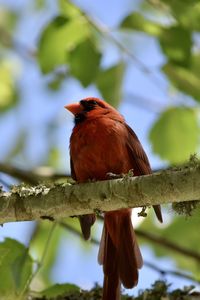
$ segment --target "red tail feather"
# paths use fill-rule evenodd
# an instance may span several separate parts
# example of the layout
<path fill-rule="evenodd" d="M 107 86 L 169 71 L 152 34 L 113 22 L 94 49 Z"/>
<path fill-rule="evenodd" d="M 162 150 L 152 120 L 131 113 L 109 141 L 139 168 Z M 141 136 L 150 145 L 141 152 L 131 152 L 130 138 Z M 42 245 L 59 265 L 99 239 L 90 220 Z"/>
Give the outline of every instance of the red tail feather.
<path fill-rule="evenodd" d="M 122 211 L 106 213 L 105 216 L 105 223 L 100 246 L 99 255 L 99 262 L 103 265 L 104 275 L 103 300 L 120 300 L 120 282 L 127 288 L 131 288 L 137 285 L 138 279 L 138 269 L 141 268 L 143 263 L 141 254 L 139 248 L 137 244 L 136 237 L 132 226 L 131 219 L 131 214 L 130 210 L 122 210 Z"/>
<path fill-rule="evenodd" d="M 103 257 L 102 255 L 103 261 L 104 278 L 103 291 L 103 296 L 102 300 L 120 300 L 120 284 L 118 266 L 118 261 L 117 263 L 118 258 L 117 254 L 117 250 L 110 236 L 106 227 L 105 225 L 104 235 L 103 238 L 104 239 L 103 244 L 104 242 Z"/>

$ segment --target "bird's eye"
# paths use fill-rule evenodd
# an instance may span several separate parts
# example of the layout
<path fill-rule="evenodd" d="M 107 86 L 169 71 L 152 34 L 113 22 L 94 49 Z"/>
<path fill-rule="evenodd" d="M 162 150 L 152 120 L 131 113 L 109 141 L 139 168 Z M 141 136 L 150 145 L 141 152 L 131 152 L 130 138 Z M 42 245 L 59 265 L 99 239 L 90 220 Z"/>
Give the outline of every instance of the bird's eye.
<path fill-rule="evenodd" d="M 98 105 L 97 101 L 93 100 L 88 100 L 90 101 L 86 100 L 81 100 L 80 103 L 84 108 L 85 111 L 89 111 L 94 109 L 96 105 L 97 106 Z"/>
<path fill-rule="evenodd" d="M 90 100 L 89 103 L 93 105 L 97 105 L 97 102 L 94 100 Z"/>

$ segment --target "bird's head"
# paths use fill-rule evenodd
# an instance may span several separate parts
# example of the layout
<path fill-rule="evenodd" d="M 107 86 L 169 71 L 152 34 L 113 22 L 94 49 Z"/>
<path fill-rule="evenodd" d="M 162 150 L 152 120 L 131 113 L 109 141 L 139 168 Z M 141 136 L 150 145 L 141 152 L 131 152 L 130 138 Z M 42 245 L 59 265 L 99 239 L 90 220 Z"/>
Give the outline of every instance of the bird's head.
<path fill-rule="evenodd" d="M 65 108 L 71 112 L 74 116 L 75 120 L 75 124 L 81 123 L 82 122 L 87 118 L 93 117 L 104 114 L 110 111 L 116 111 L 113 107 L 104 101 L 98 98 L 93 97 L 89 97 L 81 100 L 79 102 L 66 105 Z"/>

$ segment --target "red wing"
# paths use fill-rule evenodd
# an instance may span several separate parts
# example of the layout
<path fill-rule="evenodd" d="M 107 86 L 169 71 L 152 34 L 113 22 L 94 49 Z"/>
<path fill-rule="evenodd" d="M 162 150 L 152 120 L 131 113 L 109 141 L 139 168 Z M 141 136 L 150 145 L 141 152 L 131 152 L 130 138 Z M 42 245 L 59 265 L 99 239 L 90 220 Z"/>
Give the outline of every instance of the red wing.
<path fill-rule="evenodd" d="M 129 157 L 132 163 L 133 167 L 133 172 L 134 172 L 136 176 L 141 175 L 149 174 L 152 173 L 152 172 L 148 158 L 137 136 L 133 130 L 126 124 L 126 127 L 128 132 L 127 147 L 129 155 Z"/>
<path fill-rule="evenodd" d="M 126 124 L 125 126 L 126 126 L 128 132 L 127 147 L 130 159 L 132 164 L 133 172 L 136 176 L 144 175 L 147 174 L 151 174 L 152 172 L 148 158 L 137 136 L 133 130 Z M 157 205 L 153 206 L 155 212 L 158 219 L 161 223 L 163 222 L 162 217 L 160 205 Z"/>
<path fill-rule="evenodd" d="M 75 172 L 73 163 L 72 158 L 70 158 L 70 162 L 71 174 L 72 179 L 76 181 L 77 180 Z"/>
<path fill-rule="evenodd" d="M 85 215 L 79 216 L 79 220 L 83 236 L 85 240 L 88 240 L 90 238 L 91 228 L 91 227 L 94 223 L 96 219 L 96 218 L 95 214 L 89 214 Z M 77 180 L 77 178 L 75 172 L 73 163 L 72 158 L 70 158 L 71 176 L 76 182 Z"/>

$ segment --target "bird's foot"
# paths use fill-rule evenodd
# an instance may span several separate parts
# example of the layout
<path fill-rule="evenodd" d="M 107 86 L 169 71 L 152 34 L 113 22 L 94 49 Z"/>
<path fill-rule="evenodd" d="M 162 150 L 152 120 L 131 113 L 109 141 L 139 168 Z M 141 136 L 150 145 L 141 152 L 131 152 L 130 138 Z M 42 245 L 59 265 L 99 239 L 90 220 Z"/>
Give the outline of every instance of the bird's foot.
<path fill-rule="evenodd" d="M 111 172 L 108 172 L 106 175 L 106 179 L 117 179 L 125 177 L 124 176 L 124 174 L 120 173 L 122 174 L 115 174 Z"/>

